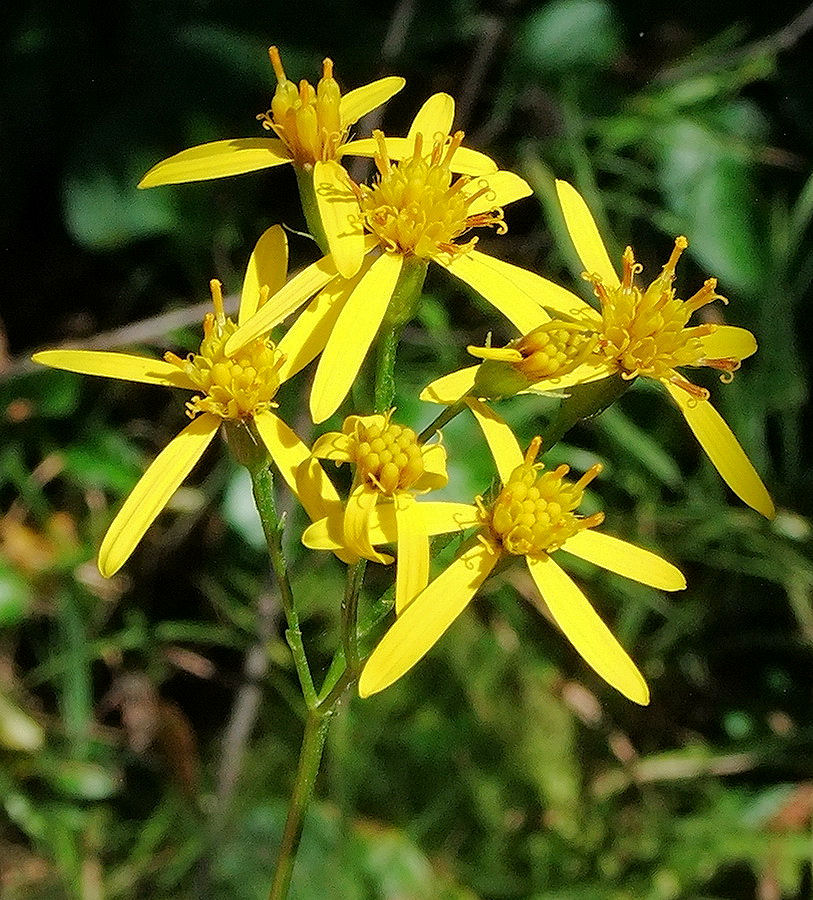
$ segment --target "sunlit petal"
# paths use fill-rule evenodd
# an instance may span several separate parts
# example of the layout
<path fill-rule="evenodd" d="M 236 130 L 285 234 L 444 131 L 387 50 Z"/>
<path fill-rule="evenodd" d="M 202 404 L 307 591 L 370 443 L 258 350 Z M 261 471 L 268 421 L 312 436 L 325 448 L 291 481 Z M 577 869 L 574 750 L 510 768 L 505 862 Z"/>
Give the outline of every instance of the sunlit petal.
<path fill-rule="evenodd" d="M 280 140 L 271 138 L 246 138 L 216 141 L 185 150 L 162 161 L 149 170 L 139 183 L 138 188 L 147 188 L 155 186 L 206 180 L 246 173 L 291 162 L 290 153 Z"/>
<path fill-rule="evenodd" d="M 481 366 L 475 365 L 458 370 L 435 380 L 425 387 L 419 396 L 422 401 L 447 405 L 454 403 L 473 389 L 476 374 Z"/>
<path fill-rule="evenodd" d="M 422 457 L 424 472 L 412 487 L 416 492 L 425 492 L 440 489 L 448 484 L 447 461 L 446 448 L 439 442 L 423 445 Z"/>
<path fill-rule="evenodd" d="M 488 175 L 497 171 L 497 165 L 490 157 L 478 151 L 465 147 L 459 147 L 452 156 L 449 165 L 450 171 L 454 173 L 476 176 Z M 346 143 L 341 149 L 342 154 L 369 157 L 375 156 L 380 150 L 378 141 L 372 137 Z M 385 142 L 388 157 L 392 160 L 399 161 L 414 154 L 414 144 L 406 138 L 386 137 Z M 431 151 L 432 146 L 431 142 L 426 147 L 428 156 Z"/>
<path fill-rule="evenodd" d="M 82 350 L 49 350 L 36 353 L 31 357 L 34 362 L 51 367 L 76 373 L 115 378 L 134 382 L 196 390 L 196 386 L 181 369 L 171 363 L 117 352 Z"/>
<path fill-rule="evenodd" d="M 582 657 L 601 677 L 631 700 L 642 705 L 649 704 L 649 691 L 643 676 L 600 618 L 584 595 L 568 576 L 550 557 L 545 556 L 537 559 L 527 558 L 528 567 L 544 601 L 553 618 Z"/>
<path fill-rule="evenodd" d="M 502 170 L 471 180 L 462 191 L 467 196 L 471 196 L 486 187 L 487 192 L 473 200 L 467 208 L 467 214 L 472 215 L 493 210 L 532 195 L 533 191 L 526 181 L 517 175 L 509 171 Z"/>
<path fill-rule="evenodd" d="M 746 329 L 733 326 L 717 326 L 713 333 L 698 338 L 703 348 L 705 358 L 714 359 L 732 358 L 738 360 L 745 359 L 757 351 L 757 343 L 753 334 Z"/>
<path fill-rule="evenodd" d="M 329 282 L 339 275 L 331 257 L 328 255 L 296 274 L 250 318 L 242 324 L 226 343 L 225 350 L 228 355 L 233 355 L 245 344 L 264 335 L 319 291 Z"/>
<path fill-rule="evenodd" d="M 310 407 L 314 423 L 323 422 L 336 410 L 347 394 L 379 329 L 402 268 L 403 258 L 400 254 L 383 253 L 371 266 L 342 308 L 320 359 L 310 397 Z"/>
<path fill-rule="evenodd" d="M 395 497 L 393 504 L 397 526 L 396 608 L 396 614 L 400 615 L 414 598 L 427 586 L 429 579 L 429 537 L 424 526 L 424 521 L 417 503 L 411 495 L 405 493 Z"/>
<path fill-rule="evenodd" d="M 351 462 L 350 448 L 354 445 L 355 441 L 350 435 L 340 432 L 327 432 L 319 437 L 315 442 L 311 451 L 313 456 L 332 460 L 338 462 Z"/>
<path fill-rule="evenodd" d="M 612 364 L 600 359 L 594 361 L 582 363 L 567 374 L 541 380 L 533 384 L 526 390 L 519 393 L 540 393 L 555 392 L 566 388 L 599 380 L 614 374 L 615 370 Z"/>
<path fill-rule="evenodd" d="M 497 562 L 499 555 L 480 541 L 476 541 L 420 594 L 414 599 L 381 640 L 364 667 L 359 682 L 359 692 L 362 697 L 367 697 L 389 686 L 420 660 L 439 639 L 468 604 Z"/>
<path fill-rule="evenodd" d="M 350 551 L 368 559 L 385 564 L 389 564 L 393 561 L 392 557 L 379 553 L 374 549 L 370 540 L 369 527 L 370 518 L 380 496 L 376 490 L 364 485 L 358 485 L 351 493 L 346 503 L 343 526 L 343 543 Z"/>
<path fill-rule="evenodd" d="M 485 436 L 495 462 L 501 481 L 507 483 L 512 472 L 523 463 L 524 459 L 521 449 L 509 425 L 490 407 L 481 401 L 469 397 L 466 402 L 473 413 Z"/>
<path fill-rule="evenodd" d="M 278 371 L 280 379 L 283 383 L 308 365 L 324 348 L 345 303 L 357 285 L 366 270 L 364 268 L 352 279 L 335 279 L 310 302 L 288 329 L 276 347 L 285 358 Z"/>
<path fill-rule="evenodd" d="M 313 458 L 309 449 L 288 425 L 271 412 L 263 412 L 254 416 L 254 423 L 277 468 L 312 520 L 320 519 L 334 506 L 340 502 L 337 491 L 317 460 Z"/>
<path fill-rule="evenodd" d="M 265 231 L 256 244 L 251 254 L 244 278 L 238 315 L 238 324 L 243 324 L 257 311 L 261 288 L 268 287 L 269 296 L 276 294 L 284 285 L 287 277 L 288 255 L 288 246 L 286 233 L 280 225 L 274 225 Z"/>
<path fill-rule="evenodd" d="M 563 545 L 562 549 L 594 564 L 631 579 L 658 589 L 669 591 L 683 590 L 686 586 L 685 577 L 677 568 L 656 554 L 620 539 L 592 529 L 585 529 L 574 535 Z"/>
<path fill-rule="evenodd" d="M 733 492 L 748 505 L 768 518 L 775 517 L 775 507 L 762 481 L 737 440 L 723 419 L 708 401 L 700 400 L 673 384 L 665 382 L 667 389 L 714 466 Z"/>
<path fill-rule="evenodd" d="M 124 564 L 146 531 L 200 458 L 217 432 L 221 421 L 219 417 L 205 412 L 194 420 L 178 435 L 174 438 L 152 463 L 128 497 L 105 535 L 99 551 L 98 566 L 102 576 L 110 577 Z"/>
<path fill-rule="evenodd" d="M 389 76 L 352 90 L 342 96 L 340 102 L 340 114 L 342 125 L 346 126 L 354 124 L 362 117 L 388 100 L 402 89 L 406 83 L 402 77 Z"/>
<path fill-rule="evenodd" d="M 359 271 L 364 257 L 364 240 L 363 221 L 357 197 L 351 187 L 348 175 L 340 163 L 331 160 L 325 162 L 319 161 L 315 163 L 313 175 L 315 194 L 320 217 L 327 239 L 331 255 L 338 271 L 345 278 L 351 278 Z"/>
<path fill-rule="evenodd" d="M 444 138 L 450 133 L 453 121 L 455 108 L 455 100 L 448 94 L 440 92 L 430 96 L 421 107 L 413 120 L 406 138 L 407 143 L 414 146 L 415 137 L 420 133 L 423 137 L 424 146 L 428 151 L 437 137 Z"/>
<path fill-rule="evenodd" d="M 586 271 L 590 274 L 597 274 L 608 287 L 616 287 L 621 283 L 612 264 L 593 217 L 583 198 L 568 182 L 556 179 L 556 187 L 566 225 L 572 241 Z"/>
<path fill-rule="evenodd" d="M 444 256 L 436 257 L 436 261 L 470 286 L 492 304 L 516 326 L 520 333 L 525 334 L 551 319 L 538 303 L 514 277 L 517 267 L 475 250 L 449 257 Z"/>

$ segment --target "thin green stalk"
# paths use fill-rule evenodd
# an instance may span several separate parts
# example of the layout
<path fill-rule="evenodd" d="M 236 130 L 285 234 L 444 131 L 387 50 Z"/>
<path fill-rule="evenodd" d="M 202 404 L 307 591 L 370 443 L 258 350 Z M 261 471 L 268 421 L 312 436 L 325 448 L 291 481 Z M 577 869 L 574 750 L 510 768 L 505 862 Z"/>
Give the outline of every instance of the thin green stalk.
<path fill-rule="evenodd" d="M 259 512 L 269 551 L 271 564 L 279 586 L 283 608 L 287 621 L 286 639 L 291 650 L 306 704 L 310 709 L 316 706 L 316 692 L 303 644 L 299 619 L 287 570 L 287 565 L 282 547 L 283 524 L 277 513 L 274 494 L 273 475 L 268 464 L 249 468 L 255 501 Z"/>
<path fill-rule="evenodd" d="M 633 380 L 627 380 L 617 374 L 603 379 L 570 388 L 568 397 L 562 401 L 555 415 L 542 435 L 542 448 L 545 453 L 560 440 L 566 433 L 580 421 L 594 417 L 602 412 L 630 388 Z"/>
<path fill-rule="evenodd" d="M 377 345 L 377 358 L 375 375 L 374 402 L 375 411 L 379 413 L 385 413 L 392 408 L 395 396 L 395 389 L 394 368 L 402 327 L 396 325 L 388 328 L 379 334 Z"/>
<path fill-rule="evenodd" d="M 418 435 L 418 442 L 422 444 L 429 440 L 433 435 L 447 424 L 461 412 L 466 406 L 464 397 L 455 403 L 448 406 Z"/>
<path fill-rule="evenodd" d="M 366 568 L 366 559 L 360 559 L 354 566 L 348 566 L 345 592 L 342 604 L 342 633 L 344 653 L 347 666 L 351 671 L 355 671 L 358 663 L 358 602 Z"/>
<path fill-rule="evenodd" d="M 290 886 L 295 861 L 301 838 L 305 812 L 312 796 L 315 782 L 319 770 L 330 717 L 327 711 L 323 712 L 311 709 L 307 715 L 296 777 L 284 829 L 275 872 L 268 900 L 285 900 Z"/>
<path fill-rule="evenodd" d="M 316 242 L 323 254 L 327 255 L 330 251 L 318 207 L 313 178 L 313 170 L 294 166 L 303 211 L 309 232 Z"/>

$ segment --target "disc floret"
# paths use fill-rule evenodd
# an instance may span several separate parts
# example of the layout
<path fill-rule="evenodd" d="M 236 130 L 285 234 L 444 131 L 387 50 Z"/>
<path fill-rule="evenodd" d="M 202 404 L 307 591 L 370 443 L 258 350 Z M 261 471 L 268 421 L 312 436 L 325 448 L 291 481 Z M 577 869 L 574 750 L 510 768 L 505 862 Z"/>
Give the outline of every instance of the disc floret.
<path fill-rule="evenodd" d="M 269 339 L 258 339 L 250 342 L 230 356 L 225 353 L 225 345 L 228 339 L 237 329 L 237 324 L 224 314 L 222 287 L 219 281 L 213 279 L 210 284 L 215 312 L 206 315 L 203 323 L 204 337 L 198 353 L 181 358 L 172 353 L 165 354 L 165 360 L 177 366 L 204 393 L 187 402 L 187 412 L 191 418 L 202 412 L 208 412 L 229 420 L 247 419 L 278 405 L 273 400 L 280 386 L 279 370 L 285 358 Z"/>
<path fill-rule="evenodd" d="M 486 513 L 487 525 L 494 540 L 509 554 L 538 557 L 556 550 L 579 531 L 600 525 L 605 515 L 600 512 L 587 517 L 577 517 L 574 512 L 582 500 L 585 487 L 601 472 L 601 464 L 593 465 L 576 483 L 563 480 L 569 471 L 568 465 L 561 465 L 554 470 L 542 472 L 543 464 L 534 462 L 541 446 L 541 439 L 535 438 L 528 449 L 523 464 L 514 470 L 490 509 Z"/>
<path fill-rule="evenodd" d="M 386 250 L 428 259 L 441 253 L 458 254 L 470 250 L 477 241 L 476 236 L 464 244 L 456 244 L 454 240 L 473 228 L 494 226 L 500 234 L 506 232 L 503 210 L 499 208 L 470 215 L 468 209 L 474 201 L 489 193 L 490 188 L 471 189 L 472 178 L 464 174 L 454 179 L 450 167 L 452 160 L 464 137 L 463 131 L 435 141 L 429 154 L 425 154 L 422 133 L 416 134 L 412 154 L 397 163 L 390 162 L 383 132 L 375 131 L 374 135 L 380 151 L 374 157 L 379 174 L 373 186 L 361 185 L 356 188 L 366 228 L 376 235 Z"/>
<path fill-rule="evenodd" d="M 270 110 L 257 116 L 263 127 L 276 133 L 289 149 L 295 164 L 305 167 L 313 166 L 314 162 L 338 159 L 338 148 L 343 144 L 347 136 L 347 127 L 343 126 L 340 107 L 341 93 L 338 84 L 333 76 L 333 61 L 326 57 L 323 62 L 323 73 L 315 88 L 306 80 L 301 80 L 298 86 L 287 78 L 277 46 L 271 46 L 268 51 L 277 80 L 277 85 Z"/>
<path fill-rule="evenodd" d="M 642 272 L 642 266 L 635 262 L 632 247 L 627 247 L 623 255 L 621 283 L 615 286 L 608 285 L 596 274 L 585 273 L 585 277 L 591 281 L 602 308 L 602 331 L 600 345 L 602 352 L 619 366 L 622 377 L 631 379 L 642 376 L 671 381 L 701 399 L 708 399 L 708 391 L 686 381 L 675 374 L 675 367 L 705 365 L 722 370 L 724 381 L 740 366 L 737 359 L 710 359 L 705 357 L 701 338 L 714 332 L 717 326 L 709 323 L 687 328 L 691 315 L 700 308 L 718 299 L 728 302 L 716 291 L 717 281 L 714 277 L 706 280 L 702 288 L 686 301 L 676 298 L 673 286 L 677 261 L 688 245 L 687 239 L 681 236 L 676 238 L 674 248 L 660 275 L 644 290 L 634 284 L 634 276 Z"/>
<path fill-rule="evenodd" d="M 349 456 L 356 466 L 356 478 L 360 483 L 372 486 L 381 493 L 391 495 L 399 491 L 410 490 L 423 475 L 425 470 L 422 453 L 415 431 L 408 427 L 391 422 L 389 417 L 384 417 L 382 422 L 371 418 L 368 422 L 358 420 L 354 423 L 348 450 Z"/>

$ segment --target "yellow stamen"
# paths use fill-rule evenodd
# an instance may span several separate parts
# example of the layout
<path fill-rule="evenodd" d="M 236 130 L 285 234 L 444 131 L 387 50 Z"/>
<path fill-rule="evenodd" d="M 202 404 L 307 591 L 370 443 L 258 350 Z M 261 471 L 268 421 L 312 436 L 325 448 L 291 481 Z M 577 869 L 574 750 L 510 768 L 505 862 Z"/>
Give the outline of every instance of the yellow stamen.
<path fill-rule="evenodd" d="M 604 513 L 597 513 L 585 518 L 577 517 L 574 512 L 581 502 L 585 486 L 601 471 L 601 465 L 595 465 L 575 483 L 569 483 L 564 480 L 570 468 L 564 464 L 549 472 L 541 472 L 542 466 L 534 461 L 541 447 L 541 439 L 537 437 L 531 442 L 522 465 L 515 469 L 492 506 L 484 515 L 492 539 L 510 554 L 537 557 L 557 549 L 579 531 L 600 524 Z"/>
<path fill-rule="evenodd" d="M 278 82 L 282 83 L 287 81 L 280 54 L 278 49 L 275 45 L 271 45 L 268 50 L 269 57 Z"/>
<path fill-rule="evenodd" d="M 223 325 L 226 319 L 225 314 L 222 290 L 222 285 L 220 281 L 213 278 L 210 282 L 210 287 L 216 320 L 219 325 Z"/>
<path fill-rule="evenodd" d="M 435 139 L 429 152 L 425 151 L 422 132 L 415 136 L 412 154 L 393 165 L 390 160 L 382 132 L 373 132 L 379 149 L 374 158 L 380 176 L 372 186 L 358 185 L 357 192 L 367 229 L 377 236 L 385 250 L 427 259 L 442 253 L 455 254 L 468 252 L 475 245 L 476 237 L 462 245 L 455 240 L 473 228 L 495 227 L 499 234 L 506 231 L 502 209 L 468 215 L 469 206 L 489 191 L 488 186 L 468 194 L 463 190 L 472 180 L 467 176 L 453 177 L 450 168 L 454 155 L 462 143 L 464 133 L 458 132 L 450 138 Z"/>

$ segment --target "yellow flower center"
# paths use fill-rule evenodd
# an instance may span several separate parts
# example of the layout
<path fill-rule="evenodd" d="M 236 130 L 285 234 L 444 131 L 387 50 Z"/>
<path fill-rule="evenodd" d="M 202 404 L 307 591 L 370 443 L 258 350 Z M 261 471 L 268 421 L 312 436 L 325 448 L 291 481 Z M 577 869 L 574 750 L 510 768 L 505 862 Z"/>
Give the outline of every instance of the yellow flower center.
<path fill-rule="evenodd" d="M 357 186 L 357 193 L 367 228 L 376 235 L 386 250 L 428 259 L 440 253 L 462 253 L 472 248 L 478 239 L 473 237 L 466 245 L 455 244 L 453 240 L 472 228 L 495 226 L 500 234 L 507 231 L 501 208 L 469 216 L 468 209 L 473 201 L 490 192 L 488 185 L 476 190 L 466 190 L 472 179 L 464 175 L 454 179 L 450 167 L 451 161 L 463 138 L 463 132 L 458 132 L 448 140 L 436 140 L 429 155 L 424 155 L 422 135 L 416 135 L 413 154 L 398 163 L 390 163 L 383 134 L 377 131 L 373 133 L 379 145 L 379 151 L 374 158 L 380 175 L 372 186 Z"/>
<path fill-rule="evenodd" d="M 323 74 L 315 89 L 308 81 L 302 80 L 298 86 L 287 79 L 277 47 L 271 46 L 268 52 L 278 81 L 270 110 L 257 116 L 265 129 L 274 131 L 291 152 L 295 163 L 301 166 L 311 166 L 317 161 L 336 160 L 339 148 L 347 137 L 347 128 L 342 125 L 340 109 L 341 93 L 338 85 L 333 76 L 333 62 L 327 57 L 323 62 Z"/>
<path fill-rule="evenodd" d="M 207 314 L 203 322 L 204 338 L 197 353 L 182 359 L 172 353 L 165 354 L 165 360 L 178 366 L 205 395 L 193 397 L 187 404 L 187 411 L 191 418 L 202 412 L 212 413 L 224 419 L 244 419 L 277 405 L 273 400 L 280 385 L 278 371 L 285 358 L 270 340 L 258 339 L 246 344 L 232 356 L 227 356 L 224 351 L 227 340 L 237 329 L 237 324 L 224 315 L 221 283 L 214 279 L 210 284 L 215 312 Z M 266 288 L 261 301 L 268 296 Z"/>
<path fill-rule="evenodd" d="M 721 370 L 730 377 L 740 364 L 736 359 L 705 359 L 700 338 L 714 331 L 715 325 L 707 324 L 686 328 L 688 320 L 695 311 L 717 299 L 728 302 L 716 292 L 717 280 L 709 278 L 700 290 L 686 301 L 676 298 L 673 286 L 676 263 L 689 242 L 683 236 L 676 238 L 674 249 L 662 272 L 646 289 L 642 290 L 633 283 L 634 276 L 643 269 L 635 262 L 632 249 L 627 247 L 623 256 L 623 273 L 621 284 L 616 287 L 606 285 L 598 275 L 585 272 L 585 277 L 593 283 L 595 292 L 601 303 L 603 324 L 599 345 L 602 352 L 618 366 L 623 378 L 631 379 L 640 376 L 673 381 L 697 397 L 708 398 L 708 392 L 676 376 L 673 369 L 680 366 L 707 365 Z"/>
<path fill-rule="evenodd" d="M 383 426 L 375 423 L 366 424 L 360 423 L 356 426 L 355 439 L 349 451 L 356 468 L 356 476 L 359 481 L 373 486 L 383 493 L 389 494 L 408 489 L 425 473 L 421 447 L 418 443 L 416 434 L 411 428 L 386 421 Z"/>
<path fill-rule="evenodd" d="M 578 531 L 598 525 L 605 519 L 603 512 L 581 518 L 573 513 L 581 502 L 585 487 L 601 472 L 601 464 L 594 465 L 576 482 L 565 482 L 564 477 L 570 468 L 563 464 L 553 471 L 541 472 L 542 465 L 534 462 L 542 442 L 536 437 L 530 445 L 523 464 L 516 468 L 486 515 L 491 534 L 508 554 L 536 557 L 559 548 Z"/>

